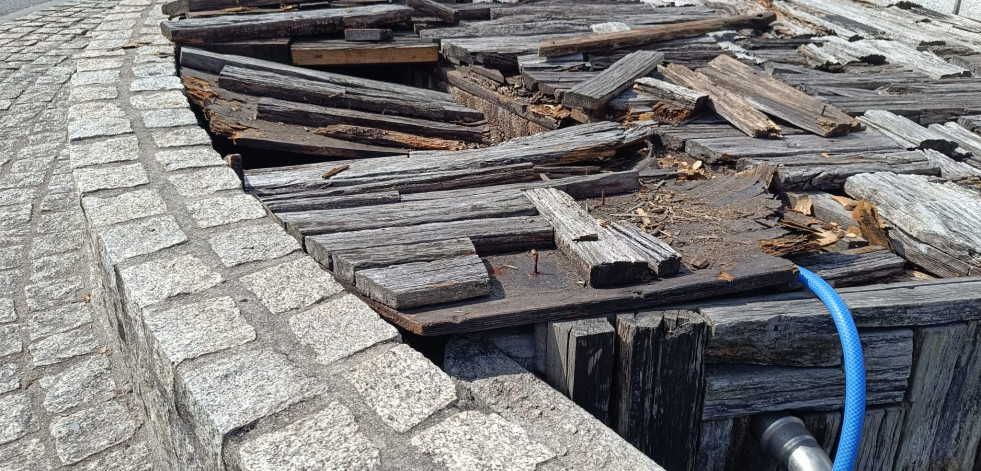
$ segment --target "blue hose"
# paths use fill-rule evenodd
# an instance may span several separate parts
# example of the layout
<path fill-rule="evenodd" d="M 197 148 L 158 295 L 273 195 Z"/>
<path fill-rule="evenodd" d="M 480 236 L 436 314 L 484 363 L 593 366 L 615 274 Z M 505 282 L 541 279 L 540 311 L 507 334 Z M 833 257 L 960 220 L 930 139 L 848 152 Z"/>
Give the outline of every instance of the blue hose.
<path fill-rule="evenodd" d="M 843 352 L 846 387 L 842 428 L 832 471 L 853 471 L 857 460 L 864 423 L 866 395 L 866 387 L 864 361 L 861 343 L 854 321 L 849 310 L 843 301 L 829 284 L 812 272 L 802 267 L 798 267 L 799 272 L 797 280 L 815 294 L 828 308 L 835 322 L 841 343 Z"/>

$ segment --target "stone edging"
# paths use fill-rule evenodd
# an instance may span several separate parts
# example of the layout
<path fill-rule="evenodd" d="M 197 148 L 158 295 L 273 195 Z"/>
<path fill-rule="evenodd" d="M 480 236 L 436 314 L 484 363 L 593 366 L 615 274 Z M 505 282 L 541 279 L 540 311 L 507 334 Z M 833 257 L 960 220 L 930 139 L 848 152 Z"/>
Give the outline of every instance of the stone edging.
<path fill-rule="evenodd" d="M 474 408 L 475 403 L 466 401 L 468 382 L 457 382 L 400 340 L 399 333 L 360 300 L 344 291 L 266 212 L 257 199 L 243 193 L 240 181 L 210 146 L 209 135 L 199 127 L 176 75 L 173 46 L 159 34 L 158 23 L 163 20 L 159 0 L 123 0 L 115 10 L 117 21 L 101 24 L 79 56 L 77 73 L 72 77 L 69 126 L 72 172 L 82 200 L 92 252 L 99 263 L 97 299 L 106 306 L 122 354 L 131 370 L 136 394 L 142 400 L 160 460 L 174 470 L 261 469 L 288 470 L 314 465 L 318 469 L 477 469 L 495 463 L 507 469 L 581 469 L 568 457 L 591 452 L 588 448 L 557 450 L 528 436 L 535 421 L 518 423 Z M 628 447 L 637 469 L 659 469 L 619 438 L 596 445 Z M 545 428 L 530 435 L 553 434 L 557 444 L 565 431 Z"/>

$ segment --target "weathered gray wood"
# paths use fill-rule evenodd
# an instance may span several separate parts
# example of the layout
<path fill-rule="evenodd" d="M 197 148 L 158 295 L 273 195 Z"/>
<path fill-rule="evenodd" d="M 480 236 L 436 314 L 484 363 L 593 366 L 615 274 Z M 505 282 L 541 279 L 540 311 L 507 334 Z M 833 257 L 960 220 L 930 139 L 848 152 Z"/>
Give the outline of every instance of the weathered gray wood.
<path fill-rule="evenodd" d="M 981 323 L 974 321 L 968 323 L 966 339 L 957 360 L 950 387 L 944 402 L 930 460 L 930 470 L 971 470 L 977 457 L 976 454 L 981 437 L 981 422 L 975 419 L 981 411 Z"/>
<path fill-rule="evenodd" d="M 398 35 L 392 41 L 376 42 L 354 42 L 338 39 L 318 39 L 296 40 L 291 43 L 292 64 L 306 66 L 391 64 L 432 63 L 439 61 L 439 47 L 431 41 L 414 36 Z"/>
<path fill-rule="evenodd" d="M 958 148 L 958 143 L 918 124 L 906 118 L 884 110 L 869 110 L 861 117 L 861 121 L 893 139 L 899 144 L 911 149 L 932 149 L 952 157 L 962 156 L 966 152 Z"/>
<path fill-rule="evenodd" d="M 878 172 L 891 172 L 899 174 L 941 175 L 941 167 L 921 150 L 881 153 L 802 155 L 798 155 L 756 159 L 752 158 L 743 158 L 738 161 L 737 169 L 743 170 L 764 165 L 776 165 L 775 181 L 781 191 L 808 190 L 840 190 L 844 185 L 847 178 L 861 173 Z"/>
<path fill-rule="evenodd" d="M 784 120 L 794 125 L 824 137 L 840 136 L 861 128 L 861 124 L 855 119 L 832 106 L 825 104 L 777 79 L 768 76 L 728 56 L 721 55 L 709 62 L 709 67 L 700 70 L 714 85 L 737 95 L 761 111 Z"/>
<path fill-rule="evenodd" d="M 712 109 L 750 137 L 777 138 L 781 137 L 781 128 L 774 123 L 744 100 L 716 86 L 705 75 L 676 64 L 670 64 L 659 68 L 663 75 L 674 83 L 691 88 L 709 95 L 708 104 Z"/>
<path fill-rule="evenodd" d="M 685 87 L 649 77 L 642 77 L 634 81 L 634 89 L 649 95 L 651 95 L 660 100 L 669 101 L 682 106 L 686 109 L 693 111 L 699 110 L 708 101 L 708 95 Z"/>
<path fill-rule="evenodd" d="M 928 125 L 928 130 L 933 132 L 959 145 L 965 150 L 971 153 L 976 158 L 981 158 L 981 136 L 964 127 L 960 124 L 952 122 L 941 124 L 936 123 Z"/>
<path fill-rule="evenodd" d="M 437 260 L 476 254 L 476 250 L 469 238 L 452 239 L 414 244 L 403 244 L 379 247 L 359 248 L 338 251 L 331 253 L 329 265 L 336 276 L 348 282 L 354 282 L 356 272 L 363 270 L 417 262 L 431 262 Z"/>
<path fill-rule="evenodd" d="M 843 63 L 862 61 L 875 64 L 888 63 L 897 64 L 915 70 L 935 79 L 969 76 L 970 71 L 960 66 L 948 62 L 929 51 L 920 51 L 894 41 L 875 40 L 848 41 L 841 38 L 832 36 L 823 38 L 824 42 L 823 50 Z"/>
<path fill-rule="evenodd" d="M 480 126 L 475 127 L 397 116 L 372 113 L 291 102 L 269 98 L 261 98 L 258 104 L 258 119 L 317 127 L 342 124 L 349 124 L 403 132 L 419 135 L 447 139 L 455 139 L 471 142 L 483 142 L 487 131 L 486 127 Z"/>
<path fill-rule="evenodd" d="M 950 180 L 959 180 L 974 177 L 981 177 L 981 159 L 972 156 L 969 160 L 961 162 L 955 160 L 950 157 L 932 149 L 928 149 L 921 151 L 929 160 L 933 166 L 939 169 L 941 177 Z"/>
<path fill-rule="evenodd" d="M 974 115 L 972 116 L 963 116 L 958 119 L 958 124 L 974 133 L 978 133 L 979 130 L 981 130 L 981 115 Z"/>
<path fill-rule="evenodd" d="M 760 412 L 793 409 L 834 410 L 844 406 L 844 375 L 839 368 L 797 368 L 774 366 L 723 365 L 710 365 L 706 368 L 704 420 L 715 420 L 745 416 Z M 912 363 L 913 333 L 909 328 L 892 330 L 868 332 L 863 339 L 867 384 L 867 404 L 896 404 L 903 400 Z"/>
<path fill-rule="evenodd" d="M 670 470 L 694 470 L 698 451 L 703 389 L 703 349 L 708 327 L 701 317 L 690 311 L 661 311 L 617 315 L 617 377 L 614 382 L 613 408 L 614 424 L 619 434 L 636 447 Z"/>
<path fill-rule="evenodd" d="M 733 423 L 732 418 L 712 421 L 702 421 L 696 467 L 699 471 L 725 471 L 730 446 Z"/>
<path fill-rule="evenodd" d="M 852 217 L 852 211 L 848 210 L 840 203 L 834 199 L 827 193 L 816 191 L 811 192 L 793 193 L 788 193 L 791 207 L 796 207 L 799 205 L 810 208 L 810 214 L 822 221 L 829 223 L 837 224 L 840 229 L 846 230 L 853 226 L 857 226 L 858 222 Z M 805 203 L 800 201 L 804 199 L 808 200 Z"/>
<path fill-rule="evenodd" d="M 403 202 L 364 208 L 349 208 L 279 213 L 276 216 L 294 236 L 305 236 L 345 232 L 349 232 L 400 226 L 413 226 L 424 224 L 486 218 L 506 218 L 518 216 L 533 216 L 537 214 L 536 207 L 521 195 L 507 194 L 503 195 L 485 195 L 479 199 L 448 199 L 425 201 Z"/>
<path fill-rule="evenodd" d="M 707 357 L 716 362 L 811 366 L 827 366 L 841 364 L 840 347 L 833 321 L 820 301 L 810 296 L 797 294 L 744 299 L 715 303 L 698 310 L 713 326 L 713 335 L 708 344 Z M 971 292 L 981 287 L 981 278 L 951 280 L 945 279 L 843 288 L 838 290 L 860 329 L 932 325 L 981 319 L 981 291 Z"/>
<path fill-rule="evenodd" d="M 899 445 L 905 411 L 902 407 L 875 407 L 867 408 L 863 428 L 862 442 L 859 448 L 859 454 L 855 469 L 859 471 L 892 471 L 896 452 Z"/>
<path fill-rule="evenodd" d="M 891 139 L 877 132 L 867 131 L 863 132 L 853 132 L 848 135 L 830 139 L 814 135 L 793 135 L 780 140 L 762 140 L 745 137 L 702 138 L 687 140 L 685 149 L 688 153 L 711 162 L 726 160 L 737 160 L 741 158 L 767 158 L 798 155 L 845 154 L 897 151 L 904 150 Z"/>
<path fill-rule="evenodd" d="M 889 173 L 855 175 L 849 178 L 845 186 L 845 191 L 854 198 L 868 200 L 875 204 L 881 217 L 893 227 L 889 232 L 898 254 L 940 276 L 961 276 L 981 273 L 981 233 L 977 229 L 977 221 L 981 221 L 981 201 L 974 192 L 951 183 L 943 184 L 929 182 L 926 177 L 913 175 L 897 175 Z"/>
<path fill-rule="evenodd" d="M 459 11 L 432 0 L 406 0 L 406 5 L 416 10 L 436 17 L 449 24 L 455 25 L 460 22 L 461 14 Z"/>
<path fill-rule="evenodd" d="M 949 62 L 954 65 L 964 68 L 972 72 L 973 75 L 977 76 L 981 71 L 981 55 L 975 54 L 976 55 L 962 56 L 954 56 L 949 58 Z"/>
<path fill-rule="evenodd" d="M 831 72 L 840 72 L 844 70 L 844 66 L 838 58 L 819 47 L 813 44 L 807 44 L 799 47 L 798 50 L 805 58 L 809 66 L 819 70 Z"/>
<path fill-rule="evenodd" d="M 197 45 L 201 49 L 220 54 L 226 54 L 245 55 L 253 58 L 287 64 L 291 62 L 291 57 L 289 44 L 291 38 L 269 38 L 267 39 L 250 39 L 235 41 L 214 42 Z"/>
<path fill-rule="evenodd" d="M 561 322 L 549 323 L 546 369 L 546 376 L 550 383 L 603 423 L 607 423 L 609 419 L 610 390 L 613 374 L 615 330 L 604 317 Z"/>
<path fill-rule="evenodd" d="M 580 107 L 593 111 L 599 110 L 614 97 L 625 90 L 631 87 L 634 80 L 646 76 L 658 66 L 664 59 L 663 53 L 652 51 L 635 51 L 625 57 L 597 75 L 573 87 L 563 95 L 562 104 L 568 107 Z"/>
<path fill-rule="evenodd" d="M 259 39 L 281 37 L 294 37 L 333 33 L 349 27 L 369 27 L 386 25 L 408 21 L 411 16 L 412 9 L 401 5 L 370 5 L 358 7 L 312 10 L 252 15 L 234 15 L 209 18 L 197 18 L 162 22 L 161 27 L 164 37 L 178 44 L 189 44 L 246 39 Z"/>
<path fill-rule="evenodd" d="M 378 229 L 319 235 L 304 238 L 304 243 L 310 253 L 322 263 L 327 265 L 333 252 L 352 249 L 416 244 L 465 237 L 470 238 L 479 254 L 483 255 L 503 252 L 520 251 L 553 246 L 553 230 L 547 222 L 538 217 L 515 217 L 513 218 L 496 218 L 476 219 L 408 226 L 389 226 Z"/>
<path fill-rule="evenodd" d="M 618 235 L 625 242 L 646 259 L 649 267 L 654 274 L 660 278 L 676 275 L 681 267 L 681 255 L 665 242 L 658 238 L 629 224 L 613 223 L 608 228 Z"/>
<path fill-rule="evenodd" d="M 395 148 L 404 148 L 408 150 L 459 150 L 469 148 L 470 144 L 456 140 L 431 137 L 425 137 L 412 134 L 363 126 L 339 125 L 331 125 L 314 129 L 312 133 L 336 139 L 341 139 L 371 145 Z"/>
<path fill-rule="evenodd" d="M 474 254 L 460 257 L 424 262 L 410 263 L 380 268 L 362 270 L 355 273 L 356 286 L 372 299 L 396 309 L 403 309 L 456 301 L 484 296 L 490 293 L 490 278 L 482 259 Z"/>
<path fill-rule="evenodd" d="M 399 193 L 395 191 L 387 191 L 360 195 L 340 196 L 320 196 L 316 193 L 310 194 L 289 194 L 282 196 L 274 195 L 270 197 L 261 198 L 262 203 L 271 211 L 275 213 L 280 213 L 296 211 L 321 210 L 370 206 L 384 204 L 397 203 L 401 201 Z"/>
<path fill-rule="evenodd" d="M 625 171 L 582 176 L 569 177 L 493 186 L 408 194 L 402 195 L 402 201 L 415 201 L 478 196 L 484 194 L 513 191 L 518 192 L 533 188 L 554 188 L 565 192 L 574 198 L 580 199 L 600 197 L 605 194 L 609 196 L 631 192 L 640 188 L 637 171 Z M 542 167 L 541 173 L 549 173 Z"/>
<path fill-rule="evenodd" d="M 939 429 L 948 425 L 941 423 L 943 402 L 949 391 L 958 358 L 963 349 L 965 341 L 969 338 L 966 322 L 947 325 L 921 328 L 916 331 L 914 358 L 914 365 L 904 403 L 906 410 L 902 435 L 896 456 L 895 469 L 911 470 L 916 469 L 926 469 L 931 457 L 931 451 Z"/>
<path fill-rule="evenodd" d="M 370 42 L 385 41 L 393 39 L 392 29 L 383 28 L 351 28 L 344 31 L 344 39 L 348 41 L 366 41 Z"/>
<path fill-rule="evenodd" d="M 555 243 L 574 263 L 576 268 L 589 286 L 598 287 L 606 287 L 643 282 L 649 277 L 647 261 L 632 248 L 608 232 L 569 195 L 553 188 L 540 188 L 525 191 L 525 196 L 555 228 Z"/>
<path fill-rule="evenodd" d="M 826 252 L 791 258 L 795 263 L 817 274 L 834 287 L 854 286 L 871 282 L 901 273 L 906 261 L 883 247 L 872 246 L 835 252 Z"/>

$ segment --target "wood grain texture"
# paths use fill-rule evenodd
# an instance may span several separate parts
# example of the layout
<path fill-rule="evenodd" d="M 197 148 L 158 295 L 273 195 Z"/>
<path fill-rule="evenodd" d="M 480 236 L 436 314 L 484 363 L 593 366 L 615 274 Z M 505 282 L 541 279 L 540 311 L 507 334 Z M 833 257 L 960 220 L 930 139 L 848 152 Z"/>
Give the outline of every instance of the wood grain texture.
<path fill-rule="evenodd" d="M 562 105 L 569 107 L 580 107 L 593 111 L 599 110 L 614 97 L 625 90 L 631 87 L 634 80 L 646 76 L 658 66 L 664 59 L 663 53 L 652 51 L 635 51 L 593 77 L 574 86 L 562 96 Z"/>
<path fill-rule="evenodd" d="M 708 99 L 708 95 L 685 87 L 649 77 L 642 77 L 634 81 L 634 89 L 656 98 L 660 100 L 667 101 L 677 104 L 691 111 L 697 111 L 704 106 Z"/>
<path fill-rule="evenodd" d="M 606 228 L 618 236 L 646 260 L 650 269 L 657 277 L 662 278 L 676 275 L 681 267 L 681 255 L 665 242 L 658 238 L 630 224 L 613 223 Z"/>
<path fill-rule="evenodd" d="M 884 110 L 869 110 L 860 118 L 863 122 L 895 140 L 899 144 L 911 149 L 932 149 L 953 157 L 962 156 L 966 152 L 958 148 L 958 143 L 918 124 L 909 119 Z"/>
<path fill-rule="evenodd" d="M 740 158 L 768 158 L 799 155 L 842 154 L 852 154 L 876 152 L 881 153 L 891 150 L 898 151 L 904 150 L 891 139 L 877 132 L 866 131 L 851 133 L 845 136 L 830 139 L 814 135 L 793 135 L 780 140 L 763 140 L 746 137 L 727 137 L 690 139 L 686 143 L 685 149 L 688 153 L 712 162 L 727 160 L 736 160 Z"/>
<path fill-rule="evenodd" d="M 576 268 L 589 286 L 598 287 L 608 287 L 643 282 L 649 277 L 647 261 L 619 238 L 611 234 L 590 215 L 569 195 L 553 188 L 540 188 L 526 191 L 525 195 L 538 210 L 555 228 L 555 242 L 557 247 L 573 261 Z"/>
<path fill-rule="evenodd" d="M 442 259 L 429 262 L 418 262 L 358 271 L 355 276 L 356 286 L 370 298 L 396 309 L 417 307 L 485 296 L 490 293 L 490 279 L 486 268 L 481 258 L 475 255 L 471 255 L 447 259 Z"/>
<path fill-rule="evenodd" d="M 699 446 L 696 464 L 698 470 L 707 471 L 725 471 L 731 443 L 733 423 L 732 419 L 721 419 L 723 420 L 702 421 L 699 439 Z"/>
<path fill-rule="evenodd" d="M 402 244 L 378 247 L 348 249 L 334 252 L 330 256 L 330 266 L 334 274 L 343 280 L 353 283 L 357 272 L 366 269 L 380 268 L 395 265 L 418 262 L 427 262 L 476 254 L 476 250 L 469 238 L 457 238 L 451 239 L 413 244 Z"/>
<path fill-rule="evenodd" d="M 344 39 L 347 41 L 367 41 L 372 42 L 393 40 L 393 33 L 391 29 L 385 28 L 350 28 L 344 30 Z"/>
<path fill-rule="evenodd" d="M 291 45 L 292 63 L 296 65 L 311 66 L 344 65 L 354 65 L 418 63 L 434 63 L 439 61 L 439 47 L 432 41 L 415 37 L 399 36 L 393 40 L 382 42 L 351 42 L 351 40 L 317 39 L 294 41 Z"/>
<path fill-rule="evenodd" d="M 402 199 L 397 191 L 388 191 L 360 195 L 340 196 L 321 196 L 316 192 L 309 194 L 288 194 L 284 196 L 274 195 L 270 197 L 261 198 L 261 202 L 271 211 L 275 213 L 282 213 L 296 211 L 321 210 L 369 206 L 383 204 L 398 203 Z"/>
<path fill-rule="evenodd" d="M 815 273 L 834 287 L 852 286 L 866 284 L 901 273 L 906 262 L 903 258 L 896 255 L 884 247 L 873 246 L 834 252 L 824 252 L 791 258 L 795 263 Z"/>
<path fill-rule="evenodd" d="M 940 426 L 934 441 L 928 469 L 932 471 L 949 470 L 971 470 L 977 458 L 978 445 L 981 441 L 981 422 L 974 419 L 981 410 L 981 323 L 974 321 L 967 323 L 967 334 L 952 375 L 952 380 L 939 417 Z"/>
<path fill-rule="evenodd" d="M 457 10 L 432 0 L 406 0 L 406 5 L 420 12 L 434 16 L 447 23 L 454 25 L 459 24 L 461 17 L 461 13 Z"/>
<path fill-rule="evenodd" d="M 610 390 L 613 376 L 615 330 L 605 318 L 595 318 L 549 323 L 547 341 L 546 376 L 550 384 L 568 396 L 601 422 L 608 423 L 609 419 Z"/>
<path fill-rule="evenodd" d="M 842 189 L 847 178 L 861 173 L 880 172 L 891 172 L 899 174 L 910 174 L 938 176 L 942 174 L 942 169 L 940 164 L 922 151 L 901 151 L 897 152 L 847 154 L 797 155 L 768 158 L 741 158 L 737 164 L 737 169 L 743 170 L 764 165 L 773 165 L 777 167 L 775 180 L 780 190 L 785 191 L 818 190 L 830 191 Z"/>

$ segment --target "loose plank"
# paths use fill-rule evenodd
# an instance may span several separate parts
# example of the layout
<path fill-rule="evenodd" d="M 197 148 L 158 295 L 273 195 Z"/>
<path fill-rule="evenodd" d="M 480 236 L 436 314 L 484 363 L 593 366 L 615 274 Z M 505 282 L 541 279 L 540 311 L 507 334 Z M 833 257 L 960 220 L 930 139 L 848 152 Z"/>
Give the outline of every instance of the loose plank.
<path fill-rule="evenodd" d="M 800 155 L 845 154 L 896 152 L 904 150 L 891 139 L 875 131 L 862 131 L 831 139 L 813 135 L 793 135 L 780 140 L 761 140 L 748 137 L 716 137 L 689 139 L 684 146 L 687 153 L 711 162 L 744 158 L 769 158 Z"/>
<path fill-rule="evenodd" d="M 630 224 L 612 223 L 609 227 L 614 233 L 646 259 L 650 269 L 657 277 L 662 278 L 672 276 L 678 273 L 681 267 L 681 255 L 665 242 L 658 238 Z"/>
<path fill-rule="evenodd" d="M 707 33 L 727 29 L 736 29 L 766 26 L 777 18 L 773 13 L 766 12 L 754 15 L 735 16 L 683 22 L 619 32 L 595 34 L 543 41 L 538 45 L 538 54 L 544 57 L 562 56 L 577 53 L 617 49 L 644 45 L 660 41 L 700 36 Z"/>
<path fill-rule="evenodd" d="M 704 106 L 708 99 L 708 95 L 694 90 L 650 77 L 642 77 L 634 81 L 634 89 L 649 95 L 651 95 L 660 100 L 667 101 L 677 104 L 690 111 L 697 111 Z"/>
<path fill-rule="evenodd" d="M 863 122 L 895 140 L 899 144 L 911 149 L 932 149 L 952 157 L 964 156 L 965 151 L 960 150 L 957 142 L 922 126 L 906 118 L 884 110 L 869 110 L 860 118 Z"/>
<path fill-rule="evenodd" d="M 883 247 L 873 246 L 834 252 L 826 252 L 791 258 L 795 263 L 817 274 L 834 287 L 852 286 L 871 282 L 901 273 L 906 261 Z"/>
<path fill-rule="evenodd" d="M 396 309 L 417 307 L 485 296 L 490 293 L 490 278 L 482 259 L 474 254 L 455 258 L 423 262 L 409 263 L 382 268 L 361 270 L 355 274 L 356 286 L 370 298 Z"/>
<path fill-rule="evenodd" d="M 738 161 L 737 168 L 743 170 L 764 165 L 775 165 L 777 169 L 775 179 L 781 191 L 820 190 L 828 191 L 841 189 L 848 177 L 863 173 L 876 172 L 891 172 L 899 174 L 941 175 L 941 167 L 929 156 L 921 150 L 880 153 L 800 155 L 756 159 L 752 158 L 743 158 Z"/>
<path fill-rule="evenodd" d="M 609 232 L 579 206 L 574 199 L 567 194 L 553 188 L 542 188 L 525 191 L 525 195 L 538 210 L 555 228 L 555 245 L 573 261 L 580 274 L 589 286 L 598 287 L 607 287 L 642 282 L 648 277 L 647 261 L 634 250 Z"/>
<path fill-rule="evenodd" d="M 937 434 L 933 444 L 930 462 L 936 466 L 948 469 L 971 469 L 976 460 L 976 448 L 981 438 L 981 422 L 974 420 L 981 408 L 981 351 L 981 323 L 974 321 L 968 323 L 966 339 L 956 362 L 956 368 L 952 373 L 952 380 L 940 414 L 939 423 L 943 425 L 937 429 Z"/>
<path fill-rule="evenodd" d="M 550 383 L 603 423 L 608 423 L 609 417 L 610 391 L 613 377 L 614 347 L 615 330 L 605 318 L 595 318 L 570 321 L 549 323 L 546 352 L 546 375 Z"/>
<path fill-rule="evenodd" d="M 562 96 L 562 105 L 569 107 L 581 107 L 591 111 L 596 111 L 604 106 L 614 97 L 630 87 L 633 81 L 647 75 L 657 67 L 664 59 L 664 54 L 656 51 L 636 51 L 626 56 L 595 76 L 574 86 Z"/>
<path fill-rule="evenodd" d="M 290 194 L 283 196 L 264 197 L 259 199 L 269 210 L 275 213 L 282 213 L 296 211 L 319 210 L 347 208 L 378 205 L 382 204 L 397 203 L 401 201 L 401 197 L 397 191 L 388 191 L 361 195 L 339 196 L 321 196 L 316 193 L 311 195 L 297 194 Z"/>
<path fill-rule="evenodd" d="M 457 10 L 431 0 L 406 0 L 406 5 L 416 10 L 436 17 L 443 21 L 452 25 L 459 24 L 461 17 L 461 13 Z"/>
<path fill-rule="evenodd" d="M 378 268 L 416 262 L 426 262 L 475 254 L 476 250 L 469 238 L 456 238 L 445 240 L 412 244 L 403 244 L 380 247 L 358 248 L 338 251 L 331 254 L 331 267 L 335 275 L 344 280 L 353 283 L 357 272 L 364 269 Z"/>
<path fill-rule="evenodd" d="M 344 30 L 344 38 L 346 41 L 359 42 L 363 41 L 372 42 L 387 41 L 393 39 L 393 34 L 391 29 L 383 28 L 350 28 Z"/>
<path fill-rule="evenodd" d="M 306 66 L 392 64 L 413 63 L 436 63 L 439 59 L 439 46 L 429 40 L 413 37 L 400 36 L 391 41 L 379 42 L 352 42 L 348 40 L 318 39 L 294 41 L 290 46 L 293 64 Z"/>

